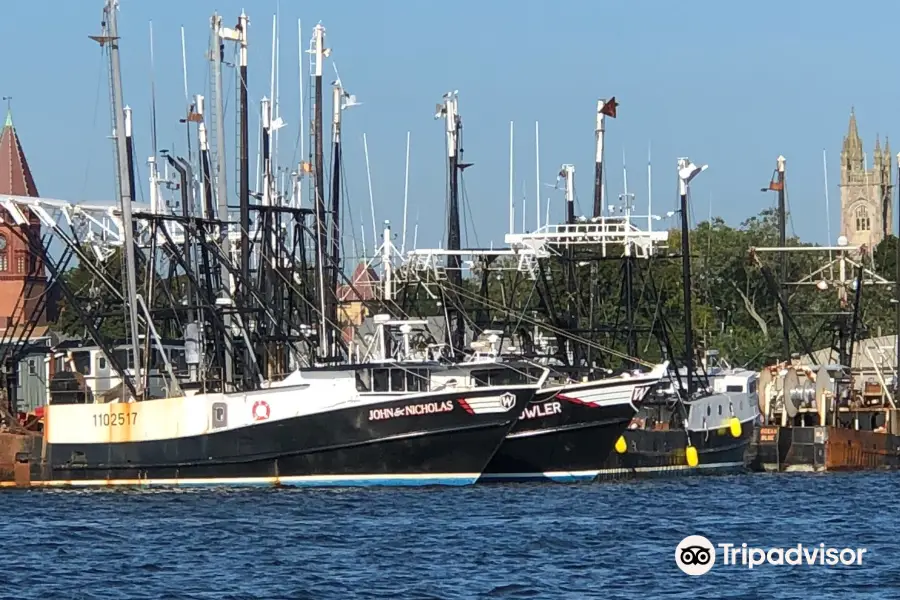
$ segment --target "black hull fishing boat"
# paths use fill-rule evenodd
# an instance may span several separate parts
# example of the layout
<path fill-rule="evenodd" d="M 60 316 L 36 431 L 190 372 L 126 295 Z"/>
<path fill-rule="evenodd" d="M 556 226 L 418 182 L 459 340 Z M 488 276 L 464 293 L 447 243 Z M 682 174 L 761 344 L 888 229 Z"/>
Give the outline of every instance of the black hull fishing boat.
<path fill-rule="evenodd" d="M 602 469 L 598 473 L 598 479 L 604 481 L 643 477 L 685 475 L 742 473 L 747 470 L 745 457 L 754 429 L 752 421 L 743 427 L 739 436 L 735 439 L 728 429 L 703 432 L 697 432 L 698 441 L 691 440 L 697 452 L 698 464 L 693 467 L 688 464 L 686 454 L 687 443 L 684 430 L 652 431 L 634 429 L 625 431 L 622 436 L 628 449 L 622 454 L 615 452 L 610 454 Z"/>
<path fill-rule="evenodd" d="M 29 486 L 224 486 L 271 485 L 294 486 L 463 485 L 475 482 L 539 388 L 539 384 L 400 394 L 344 395 L 336 384 L 329 395 L 322 384 L 338 378 L 323 377 L 300 386 L 292 385 L 239 394 L 208 394 L 134 402 L 99 404 L 50 404 L 46 409 L 43 444 L 32 444 L 31 455 L 17 455 L 17 463 L 29 463 Z"/>
<path fill-rule="evenodd" d="M 641 477 L 739 473 L 747 470 L 747 452 L 759 420 L 756 372 L 741 370 L 731 370 L 712 376 L 713 392 L 681 405 L 673 390 L 660 390 L 660 398 L 652 398 L 641 407 L 638 415 L 615 443 L 615 451 L 610 453 L 597 478 L 604 481 Z"/>
<path fill-rule="evenodd" d="M 637 411 L 636 405 L 652 386 L 658 383 L 666 371 L 667 365 L 663 363 L 649 373 L 634 376 L 613 378 L 552 388 L 548 395 L 544 390 L 525 410 L 483 473 L 480 481 L 525 481 L 548 480 L 560 482 L 589 481 L 596 477 L 617 440 L 625 430 Z"/>

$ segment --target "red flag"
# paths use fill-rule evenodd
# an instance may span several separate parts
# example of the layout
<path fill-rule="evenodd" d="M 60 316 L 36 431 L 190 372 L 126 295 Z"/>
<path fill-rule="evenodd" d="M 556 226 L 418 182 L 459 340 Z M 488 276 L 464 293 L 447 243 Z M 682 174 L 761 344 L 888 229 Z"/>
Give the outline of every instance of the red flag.
<path fill-rule="evenodd" d="M 608 116 L 612 118 L 616 117 L 618 103 L 614 96 L 607 100 L 604 104 L 600 111 L 603 114 Z"/>

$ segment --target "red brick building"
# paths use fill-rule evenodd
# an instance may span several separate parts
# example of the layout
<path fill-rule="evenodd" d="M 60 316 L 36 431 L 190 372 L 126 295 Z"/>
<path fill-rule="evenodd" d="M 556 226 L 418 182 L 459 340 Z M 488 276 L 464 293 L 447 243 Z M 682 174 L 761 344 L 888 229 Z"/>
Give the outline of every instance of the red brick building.
<path fill-rule="evenodd" d="M 55 303 L 45 296 L 50 292 L 44 265 L 39 251 L 33 251 L 21 226 L 15 225 L 7 211 L 0 209 L 0 329 L 11 327 L 19 328 L 29 321 L 37 319 L 38 325 L 45 325 L 49 318 L 55 318 Z M 38 192 L 9 112 L 0 135 L 0 197 L 7 195 L 38 197 Z M 28 211 L 29 226 L 34 240 L 41 241 L 41 227 L 39 219 Z"/>

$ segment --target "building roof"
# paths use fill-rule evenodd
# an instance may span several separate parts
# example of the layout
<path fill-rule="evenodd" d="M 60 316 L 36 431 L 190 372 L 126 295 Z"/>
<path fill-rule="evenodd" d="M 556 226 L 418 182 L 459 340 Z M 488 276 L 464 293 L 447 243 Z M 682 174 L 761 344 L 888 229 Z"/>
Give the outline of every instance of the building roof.
<path fill-rule="evenodd" d="M 35 197 L 39 196 L 38 191 L 14 126 L 12 120 L 11 112 L 8 111 L 4 127 L 0 133 L 0 194 Z"/>
<path fill-rule="evenodd" d="M 379 281 L 377 274 L 366 262 L 360 262 L 355 269 L 350 279 L 351 285 L 339 285 L 337 292 L 339 302 L 368 301 L 376 300 Z"/>
<path fill-rule="evenodd" d="M 885 378 L 889 378 L 895 369 L 896 361 L 896 335 L 887 335 L 858 340 L 854 345 L 851 369 L 868 371 L 881 370 Z M 813 355 L 819 364 L 829 364 L 838 362 L 838 355 L 830 348 L 825 348 L 814 352 Z"/>

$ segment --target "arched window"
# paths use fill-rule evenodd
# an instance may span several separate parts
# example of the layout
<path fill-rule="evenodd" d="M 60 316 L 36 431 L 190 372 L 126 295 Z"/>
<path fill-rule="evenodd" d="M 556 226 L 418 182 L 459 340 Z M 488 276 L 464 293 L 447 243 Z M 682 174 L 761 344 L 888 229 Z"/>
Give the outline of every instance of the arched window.
<path fill-rule="evenodd" d="M 868 215 L 867 206 L 860 206 L 855 210 L 856 228 L 857 231 L 869 231 L 871 227 L 870 217 Z"/>

